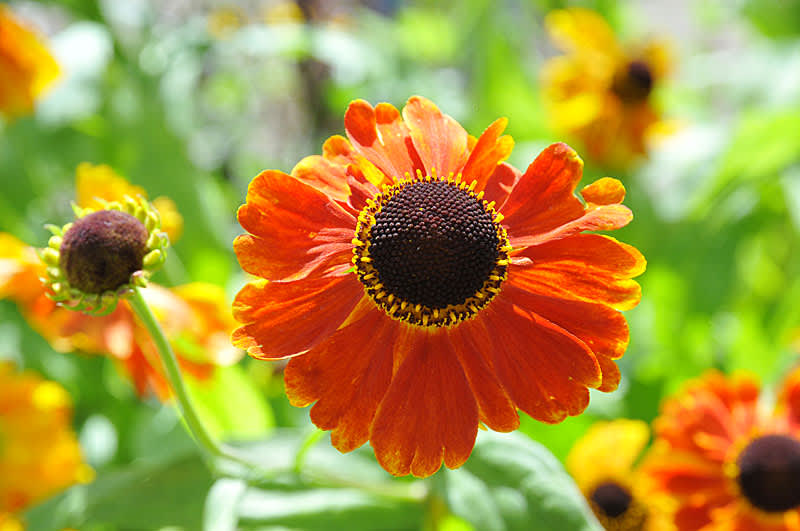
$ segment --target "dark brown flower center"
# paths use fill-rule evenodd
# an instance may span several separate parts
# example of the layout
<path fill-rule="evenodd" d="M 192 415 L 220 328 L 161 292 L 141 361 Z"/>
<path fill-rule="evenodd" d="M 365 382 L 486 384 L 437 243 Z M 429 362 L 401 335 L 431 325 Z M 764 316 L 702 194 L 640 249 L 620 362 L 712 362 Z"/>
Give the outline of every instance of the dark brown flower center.
<path fill-rule="evenodd" d="M 759 437 L 750 442 L 738 457 L 737 462 L 739 473 L 737 480 L 745 497 L 756 507 L 767 512 L 783 512 L 800 506 L 800 441 L 791 436 L 774 434 Z"/>
<path fill-rule="evenodd" d="M 132 215 L 117 210 L 101 210 L 76 220 L 64 235 L 59 251 L 59 265 L 71 286 L 89 294 L 99 294 L 109 290 L 113 291 L 129 282 L 131 274 L 142 269 L 144 257 L 147 251 L 148 232 L 144 224 Z"/>
<path fill-rule="evenodd" d="M 498 238 L 492 217 L 474 197 L 465 191 L 444 181 L 422 182 L 409 184 L 388 200 L 375 216 L 375 222 L 371 229 L 370 254 L 379 277 L 388 292 L 410 303 L 436 308 L 461 304 L 481 289 L 495 265 L 498 255 Z"/>
<path fill-rule="evenodd" d="M 474 316 L 496 296 L 507 275 L 510 247 L 505 229 L 501 226 L 502 215 L 493 210 L 494 203 L 483 200 L 483 193 L 474 193 L 475 182 L 468 186 L 460 177 L 440 178 L 418 174 L 416 179 L 407 179 L 387 188 L 368 203 L 360 213 L 353 241 L 353 261 L 359 279 L 374 302 L 393 318 L 421 326 L 451 326 Z"/>
<path fill-rule="evenodd" d="M 621 531 L 643 531 L 649 515 L 646 506 L 635 498 L 627 487 L 613 480 L 609 480 L 598 484 L 591 492 L 589 496 L 589 503 L 598 520 L 606 530 Z"/>
<path fill-rule="evenodd" d="M 597 486 L 591 494 L 591 500 L 602 510 L 605 515 L 614 518 L 623 514 L 629 507 L 633 498 L 628 490 L 615 482 L 604 482 Z"/>
<path fill-rule="evenodd" d="M 613 91 L 623 102 L 630 103 L 637 103 L 646 100 L 650 94 L 652 90 L 654 82 L 653 75 L 650 67 L 646 62 L 639 60 L 630 61 L 630 62 L 615 74 L 612 86 Z"/>

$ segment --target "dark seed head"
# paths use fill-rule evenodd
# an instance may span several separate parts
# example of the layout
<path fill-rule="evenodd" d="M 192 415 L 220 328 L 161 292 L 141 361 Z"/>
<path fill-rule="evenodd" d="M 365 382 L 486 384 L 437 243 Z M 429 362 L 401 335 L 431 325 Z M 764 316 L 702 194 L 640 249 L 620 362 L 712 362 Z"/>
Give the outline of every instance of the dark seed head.
<path fill-rule="evenodd" d="M 767 512 L 783 512 L 800 506 L 800 441 L 791 436 L 774 434 L 759 437 L 750 442 L 742 452 L 737 460 L 739 470 L 738 481 L 744 495 L 755 507 Z"/>
<path fill-rule="evenodd" d="M 632 496 L 627 489 L 615 482 L 610 481 L 599 484 L 594 490 L 591 495 L 591 501 L 607 516 L 614 519 L 627 511 L 632 501 Z"/>
<path fill-rule="evenodd" d="M 147 251 L 148 232 L 142 222 L 130 214 L 113 210 L 101 210 L 76 220 L 64 235 L 59 251 L 59 265 L 70 285 L 85 293 L 96 294 L 115 290 L 129 282 L 131 274 L 142 269 L 144 257 Z"/>
<path fill-rule="evenodd" d="M 453 184 L 442 181 L 420 181 L 405 186 L 386 202 L 375 216 L 375 224 L 371 227 L 369 252 L 378 275 L 386 290 L 403 301 L 433 308 L 442 308 L 463 303 L 481 289 L 494 267 L 498 256 L 498 235 L 491 216 L 476 198 Z"/>
<path fill-rule="evenodd" d="M 630 103 L 635 103 L 643 101 L 647 99 L 651 92 L 654 84 L 653 74 L 650 67 L 646 62 L 639 60 L 635 60 L 628 63 L 615 75 L 613 82 L 612 89 L 623 102 Z"/>

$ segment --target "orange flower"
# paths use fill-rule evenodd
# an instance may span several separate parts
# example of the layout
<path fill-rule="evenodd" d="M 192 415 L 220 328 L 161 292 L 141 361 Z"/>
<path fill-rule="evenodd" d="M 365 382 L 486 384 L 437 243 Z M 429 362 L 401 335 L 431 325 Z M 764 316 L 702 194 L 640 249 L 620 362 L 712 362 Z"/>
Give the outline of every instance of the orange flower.
<path fill-rule="evenodd" d="M 567 457 L 566 467 L 575 480 L 601 524 L 609 531 L 667 531 L 673 529 L 667 516 L 668 502 L 653 496 L 636 464 L 649 440 L 650 430 L 645 421 L 618 419 L 613 421 L 595 423 L 575 444 Z"/>
<path fill-rule="evenodd" d="M 95 354 L 108 354 L 118 361 L 131 379 L 139 395 L 143 396 L 152 391 L 163 400 L 170 396 L 170 391 L 156 350 L 145 329 L 137 320 L 127 302 L 120 304 L 114 312 L 104 316 L 91 316 L 62 308 L 50 299 L 40 279 L 46 276 L 46 267 L 36 254 L 36 250 L 9 234 L 0 233 L 0 299 L 7 298 L 15 301 L 32 327 L 50 342 L 56 350 L 66 352 L 78 350 Z M 209 377 L 216 366 L 234 363 L 242 353 L 230 345 L 228 338 L 235 322 L 227 311 L 223 289 L 203 282 L 193 284 L 168 289 L 151 284 L 141 292 L 156 315 L 170 340 L 181 367 L 187 373 L 201 380 Z M 83 208 L 102 208 L 102 201 L 121 201 L 126 196 L 146 195 L 142 188 L 131 185 L 108 166 L 81 163 L 76 171 L 77 205 Z M 163 205 L 159 209 L 167 231 L 171 231 L 171 237 L 177 238 L 182 227 L 182 218 L 169 198 L 157 198 L 154 203 Z"/>
<path fill-rule="evenodd" d="M 139 395 L 144 396 L 151 390 L 162 400 L 171 395 L 156 349 L 146 330 L 136 319 L 132 310 L 124 299 L 109 315 L 93 316 L 60 307 L 48 297 L 45 288 L 39 279 L 43 276 L 45 267 L 35 254 L 35 250 L 7 233 L 0 233 L 0 299 L 8 298 L 16 302 L 31 326 L 52 344 L 54 349 L 65 352 L 78 350 L 94 354 L 107 354 L 119 362 L 132 381 Z M 141 290 L 172 345 L 182 370 L 195 378 L 204 379 L 210 376 L 216 366 L 232 364 L 238 360 L 241 352 L 231 346 L 228 339 L 235 323 L 226 309 L 224 292 L 219 286 L 203 283 L 194 283 L 169 289 L 152 284 Z"/>
<path fill-rule="evenodd" d="M 581 7 L 550 12 L 544 21 L 554 43 L 567 54 L 550 59 L 544 66 L 542 80 L 544 97 L 551 112 L 555 128 L 581 140 L 592 158 L 602 163 L 623 166 L 632 161 L 635 157 L 646 153 L 646 139 L 661 119 L 653 104 L 652 92 L 666 75 L 669 68 L 666 47 L 653 41 L 640 46 L 623 45 L 617 42 L 611 29 L 603 18 L 593 11 Z"/>
<path fill-rule="evenodd" d="M 94 472 L 83 462 L 79 446 L 70 424 L 72 413 L 70 396 L 57 383 L 44 380 L 32 372 L 17 373 L 9 363 L 0 361 L 0 528 L 19 523 L 7 513 L 16 513 L 37 502 L 77 482 L 91 481 Z"/>
<path fill-rule="evenodd" d="M 325 142 L 322 155 L 303 158 L 290 175 L 268 169 L 250 183 L 246 201 L 237 216 L 246 233 L 235 240 L 234 247 L 243 270 L 262 278 L 241 289 L 234 302 L 234 317 L 244 324 L 233 333 L 233 342 L 258 359 L 290 359 L 284 375 L 288 397 L 296 407 L 312 404 L 311 419 L 320 428 L 332 431 L 332 443 L 341 451 L 351 451 L 369 440 L 381 465 L 394 475 L 431 476 L 442 464 L 457 468 L 469 457 L 480 423 L 500 432 L 518 428 L 518 408 L 539 420 L 553 424 L 583 411 L 589 402 L 589 386 L 611 392 L 621 377 L 614 360 L 622 355 L 628 343 L 628 327 L 619 310 L 635 307 L 640 298 L 640 286 L 630 278 L 644 271 L 645 260 L 637 250 L 612 238 L 582 231 L 615 229 L 628 224 L 633 214 L 621 204 L 625 190 L 617 180 L 605 178 L 583 189 L 584 204 L 572 193 L 582 174 L 582 160 L 565 144 L 551 144 L 523 173 L 503 162 L 513 148 L 512 138 L 501 135 L 508 120 L 499 118 L 477 140 L 425 98 L 411 97 L 402 113 L 385 102 L 374 107 L 361 99 L 351 103 L 344 117 L 348 140 L 336 135 Z"/>
<path fill-rule="evenodd" d="M 26 114 L 32 111 L 36 98 L 57 78 L 59 71 L 57 63 L 35 34 L 15 20 L 12 12 L 7 6 L 0 4 L 0 80 L 0 112 L 11 118 Z"/>
<path fill-rule="evenodd" d="M 666 401 L 661 415 L 655 422 L 657 438 L 653 450 L 646 460 L 644 470 L 660 490 L 674 498 L 678 505 L 674 521 L 680 531 L 757 531 L 784 531 L 800 529 L 800 375 L 797 371 L 783 384 L 777 406 L 771 413 L 762 408 L 759 385 L 755 380 L 745 374 L 727 378 L 715 370 L 690 383 L 679 395 Z"/>

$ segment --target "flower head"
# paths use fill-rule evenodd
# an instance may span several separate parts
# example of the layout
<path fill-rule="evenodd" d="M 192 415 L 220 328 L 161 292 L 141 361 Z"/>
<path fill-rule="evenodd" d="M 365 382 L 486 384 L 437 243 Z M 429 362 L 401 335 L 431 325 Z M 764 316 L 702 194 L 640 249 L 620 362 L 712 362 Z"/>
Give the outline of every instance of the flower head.
<path fill-rule="evenodd" d="M 582 231 L 618 229 L 633 217 L 621 203 L 625 192 L 618 180 L 603 179 L 583 189 L 584 204 L 573 193 L 582 171 L 582 161 L 570 147 L 557 143 L 544 150 L 524 173 L 502 162 L 510 153 L 514 142 L 502 133 L 507 121 L 499 118 L 477 140 L 425 98 L 412 97 L 401 112 L 385 102 L 374 107 L 361 99 L 351 103 L 344 117 L 348 139 L 336 135 L 325 142 L 322 154 L 301 159 L 290 175 L 269 169 L 252 180 L 237 219 L 247 232 L 236 239 L 233 246 L 243 270 L 259 277 L 241 289 L 234 302 L 234 317 L 241 323 L 232 341 L 259 359 L 290 359 L 285 371 L 286 392 L 294 406 L 311 405 L 311 420 L 320 428 L 332 431 L 332 442 L 340 451 L 350 451 L 370 441 L 383 468 L 396 475 L 430 476 L 442 465 L 458 467 L 469 457 L 480 424 L 500 432 L 518 428 L 518 408 L 541 421 L 555 423 L 582 412 L 589 402 L 589 386 L 611 392 L 620 380 L 614 360 L 624 354 L 629 330 L 619 310 L 637 305 L 641 289 L 631 278 L 643 272 L 645 262 L 638 250 L 608 237 Z"/>
<path fill-rule="evenodd" d="M 566 53 L 551 59 L 544 66 L 542 80 L 544 92 L 556 128 L 581 140 L 592 158 L 605 164 L 624 165 L 630 162 L 635 156 L 645 154 L 647 137 L 661 118 L 653 103 L 652 92 L 666 75 L 669 67 L 666 49 L 662 43 L 650 42 L 641 46 L 623 45 L 617 41 L 610 27 L 599 14 L 584 8 L 570 8 L 549 13 L 545 22 L 553 42 Z"/>
<path fill-rule="evenodd" d="M 679 529 L 690 531 L 699 530 L 710 531 L 723 529 L 785 531 L 797 529 L 800 524 L 800 411 L 800 372 L 787 379 L 780 391 L 777 407 L 770 412 L 762 408 L 759 384 L 747 375 L 727 377 L 717 372 L 710 372 L 692 382 L 678 395 L 667 400 L 655 425 L 657 440 L 644 465 L 644 471 L 660 491 L 673 497 L 678 505 L 675 515 L 675 523 Z"/>
<path fill-rule="evenodd" d="M 97 210 L 75 206 L 76 220 L 61 227 L 49 226 L 53 234 L 40 256 L 47 265 L 47 280 L 54 300 L 66 304 L 69 308 L 100 315 L 110 313 L 115 308 L 120 296 L 129 292 L 134 285 L 144 286 L 151 273 L 163 263 L 169 238 L 160 231 L 160 219 L 157 211 L 142 197 L 135 199 L 127 195 L 123 202 L 107 203 L 103 209 Z"/>
<path fill-rule="evenodd" d="M 85 482 L 92 479 L 94 473 L 83 461 L 78 443 L 70 425 L 72 412 L 70 398 L 66 391 L 56 383 L 44 380 L 32 372 L 17 372 L 8 362 L 0 362 L 0 523 L 3 523 L 4 513 L 15 513 L 77 482 Z"/>
<path fill-rule="evenodd" d="M 609 531 L 664 531 L 672 529 L 668 520 L 664 500 L 654 498 L 636 464 L 650 438 L 650 429 L 644 421 L 619 419 L 613 421 L 596 423 L 576 442 L 567 458 L 566 465 L 601 524 Z"/>
<path fill-rule="evenodd" d="M 6 5 L 0 5 L 0 78 L 3 82 L 0 86 L 0 113 L 12 118 L 29 113 L 33 108 L 36 98 L 57 78 L 59 71 L 57 63 L 36 35 L 16 20 L 11 10 Z"/>

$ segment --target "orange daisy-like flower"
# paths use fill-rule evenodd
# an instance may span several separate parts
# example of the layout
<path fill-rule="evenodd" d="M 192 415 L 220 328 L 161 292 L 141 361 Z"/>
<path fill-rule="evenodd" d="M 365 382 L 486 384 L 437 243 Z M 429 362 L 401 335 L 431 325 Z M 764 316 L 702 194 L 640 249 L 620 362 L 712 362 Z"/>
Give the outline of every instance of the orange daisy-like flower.
<path fill-rule="evenodd" d="M 0 4 L 0 80 L 0 113 L 12 118 L 31 112 L 37 97 L 57 78 L 59 71 L 57 63 L 36 35 L 17 21 L 9 7 Z"/>
<path fill-rule="evenodd" d="M 17 372 L 9 362 L 0 362 L 0 528 L 6 524 L 10 530 L 20 523 L 10 516 L 76 482 L 91 481 L 94 472 L 83 461 L 77 440 L 71 428 L 72 407 L 70 398 L 64 389 L 54 382 L 44 380 L 32 372 Z"/>
<path fill-rule="evenodd" d="M 618 419 L 613 421 L 595 423 L 575 444 L 566 459 L 566 467 L 575 480 L 601 524 L 609 531 L 671 531 L 673 527 L 668 516 L 668 502 L 653 496 L 646 482 L 646 478 L 640 473 L 637 463 L 650 438 L 650 430 L 645 421 Z"/>
<path fill-rule="evenodd" d="M 668 55 L 664 44 L 652 42 L 639 46 L 622 45 L 616 39 L 610 27 L 599 14 L 585 8 L 571 8 L 549 12 L 544 23 L 554 43 L 567 53 L 550 59 L 544 66 L 542 78 L 543 94 L 551 111 L 555 128 L 580 139 L 592 158 L 605 164 L 624 166 L 635 157 L 646 153 L 646 139 L 660 121 L 660 115 L 653 104 L 652 91 L 667 74 L 669 67 Z"/>
<path fill-rule="evenodd" d="M 612 238 L 582 231 L 615 229 L 628 224 L 633 214 L 621 204 L 625 190 L 617 180 L 604 178 L 583 189 L 584 204 L 573 193 L 582 173 L 582 160 L 565 144 L 550 145 L 523 173 L 502 162 L 512 150 L 512 138 L 501 135 L 508 120 L 499 118 L 477 140 L 425 98 L 411 97 L 402 113 L 390 105 L 353 101 L 344 116 L 348 139 L 336 135 L 326 141 L 322 155 L 303 158 L 290 175 L 269 169 L 253 179 L 237 218 L 247 233 L 236 238 L 234 247 L 243 270 L 262 278 L 241 289 L 234 302 L 234 317 L 243 324 L 233 333 L 233 342 L 259 359 L 290 359 L 284 375 L 288 397 L 296 407 L 312 404 L 311 419 L 320 428 L 332 431 L 332 443 L 341 451 L 351 451 L 369 440 L 381 465 L 394 475 L 430 476 L 442 465 L 458 467 L 469 457 L 480 423 L 500 432 L 518 428 L 517 408 L 544 422 L 555 423 L 586 409 L 590 386 L 606 391 L 616 389 L 620 375 L 614 360 L 622 355 L 628 343 L 628 327 L 619 310 L 634 307 L 640 299 L 640 286 L 630 278 L 644 271 L 645 260 L 637 250 Z"/>
<path fill-rule="evenodd" d="M 64 352 L 79 351 L 95 354 L 107 354 L 120 363 L 141 397 L 153 391 L 161 400 L 170 397 L 170 390 L 155 346 L 146 330 L 136 317 L 126 301 L 121 301 L 113 312 L 102 316 L 88 315 L 61 307 L 47 295 L 47 290 L 40 280 L 45 274 L 45 266 L 38 257 L 35 249 L 7 233 L 0 233 L 0 299 L 7 298 L 16 301 L 29 324 L 57 350 Z M 220 287 L 205 283 L 192 283 L 168 289 L 152 284 L 140 290 L 171 342 L 180 366 L 184 372 L 197 379 L 206 379 L 212 374 L 215 366 L 235 364 L 242 352 L 230 345 L 229 337 L 235 323 L 226 308 L 224 292 Z"/>
<path fill-rule="evenodd" d="M 800 529 L 800 372 L 796 372 L 787 379 L 780 392 L 777 407 L 771 412 L 764 410 L 758 382 L 747 376 L 724 377 L 720 372 L 710 372 L 687 386 L 679 395 L 668 400 L 655 424 L 657 440 L 643 468 L 660 490 L 676 499 L 678 505 L 674 521 L 680 531 L 795 531 Z"/>

